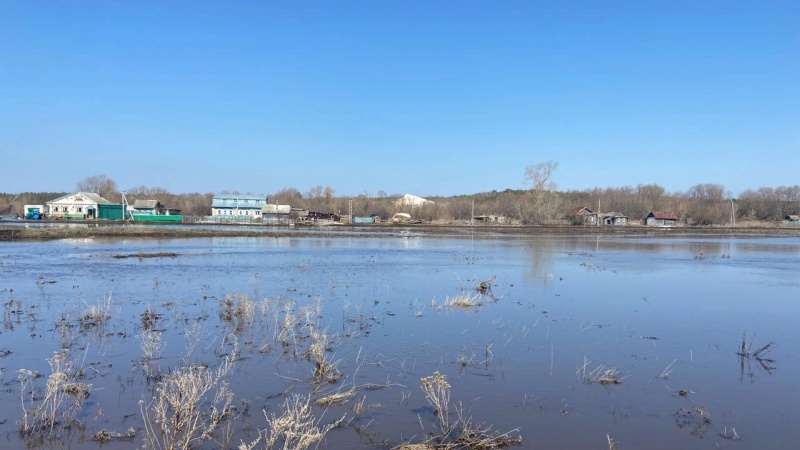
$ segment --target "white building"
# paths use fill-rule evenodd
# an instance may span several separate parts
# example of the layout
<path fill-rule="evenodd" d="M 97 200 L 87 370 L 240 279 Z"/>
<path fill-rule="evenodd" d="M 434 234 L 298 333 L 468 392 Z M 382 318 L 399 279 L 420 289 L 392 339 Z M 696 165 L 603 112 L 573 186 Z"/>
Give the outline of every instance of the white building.
<path fill-rule="evenodd" d="M 245 216 L 253 218 L 260 218 L 262 213 L 262 208 L 267 202 L 266 197 L 247 194 L 218 194 L 214 196 L 212 203 L 212 216 Z"/>
<path fill-rule="evenodd" d="M 98 218 L 99 211 L 98 204 L 111 204 L 113 203 L 95 193 L 79 192 L 71 194 L 46 202 L 47 208 L 47 213 L 49 218 L 61 218 L 65 217 L 76 218 L 84 218 L 93 219 Z"/>

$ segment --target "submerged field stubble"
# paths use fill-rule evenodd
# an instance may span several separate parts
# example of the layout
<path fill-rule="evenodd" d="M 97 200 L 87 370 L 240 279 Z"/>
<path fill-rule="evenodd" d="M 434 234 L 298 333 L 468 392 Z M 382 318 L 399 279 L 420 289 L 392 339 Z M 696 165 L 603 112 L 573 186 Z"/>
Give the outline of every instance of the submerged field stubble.
<path fill-rule="evenodd" d="M 20 441 L 32 448 L 83 448 L 98 441 L 131 439 L 137 447 L 153 448 L 376 448 L 470 449 L 520 445 L 524 433 L 526 449 L 598 446 L 642 448 L 641 436 L 628 430 L 645 426 L 655 433 L 663 422 L 687 432 L 658 435 L 658 449 L 691 447 L 701 437 L 711 444 L 756 448 L 765 442 L 762 430 L 776 431 L 766 421 L 748 415 L 704 381 L 713 366 L 715 381 L 744 401 L 778 386 L 794 369 L 780 350 L 793 347 L 779 317 L 770 333 L 782 345 L 746 343 L 736 351 L 741 365 L 780 376 L 751 377 L 731 384 L 719 366 L 736 360 L 702 310 L 691 309 L 717 266 L 751 278 L 737 267 L 745 258 L 693 259 L 698 250 L 692 242 L 672 267 L 685 268 L 681 295 L 668 301 L 692 313 L 673 323 L 663 293 L 673 284 L 647 272 L 649 254 L 634 252 L 636 263 L 617 257 L 628 250 L 602 251 L 603 241 L 587 243 L 584 251 L 556 250 L 558 243 L 476 242 L 469 258 L 455 257 L 471 246 L 418 239 L 365 245 L 324 240 L 262 244 L 221 239 L 210 252 L 167 243 L 156 248 L 196 258 L 111 258 L 119 252 L 156 253 L 141 242 L 121 250 L 113 244 L 65 243 L 66 256 L 32 270 L 26 265 L 12 275 L 36 274 L 27 289 L 0 274 L 4 321 L 0 369 L 8 374 L 27 366 L 21 377 L 3 383 L 14 388 L 12 416 L 19 418 Z M 597 421 L 609 424 L 593 437 L 555 435 L 555 429 L 593 429 Z M 73 369 L 51 368 L 52 384 L 44 361 L 67 350 Z M 741 327 L 762 329 L 757 310 L 737 305 L 755 320 Z M 472 418 L 491 421 L 512 433 L 497 433 Z M 580 383 L 605 385 L 609 389 L 575 388 L 575 373 Z M 771 411 L 792 417 L 778 398 Z M 690 277 L 700 264 L 704 272 L 696 285 Z M 791 280 L 780 283 L 785 294 L 795 292 Z M 666 385 L 667 380 L 686 386 L 677 393 Z M 590 364 L 585 353 L 614 367 Z M 420 390 L 389 389 L 419 382 Z M 659 254 L 660 261 L 673 259 L 672 250 Z M 108 248 L 103 258 L 91 253 L 104 246 Z M 713 423 L 704 404 L 718 413 Z M 97 291 L 115 294 L 97 301 Z M 779 373 L 768 350 L 781 362 Z M 583 264 L 608 270 L 585 270 Z M 696 324 L 708 326 L 698 335 Z M 424 305 L 431 297 L 444 300 Z M 31 427 L 36 417 L 43 426 Z"/>

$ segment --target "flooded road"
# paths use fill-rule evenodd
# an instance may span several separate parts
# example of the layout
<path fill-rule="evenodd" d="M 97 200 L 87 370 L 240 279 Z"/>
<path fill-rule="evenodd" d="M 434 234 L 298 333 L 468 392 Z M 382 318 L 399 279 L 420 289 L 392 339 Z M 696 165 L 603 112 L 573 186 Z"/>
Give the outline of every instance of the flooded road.
<path fill-rule="evenodd" d="M 168 240 L 67 240 L 0 244 L 0 299 L 5 307 L 0 338 L 0 436 L 6 448 L 96 448 L 100 430 L 108 431 L 110 448 L 143 447 L 150 426 L 161 439 L 154 407 L 166 380 L 184 368 L 201 367 L 209 374 L 229 361 L 231 369 L 223 374 L 230 398 L 216 418 L 217 425 L 191 444 L 199 448 L 237 448 L 241 441 L 252 443 L 293 394 L 310 395 L 314 424 L 327 432 L 318 448 L 390 448 L 423 441 L 440 442 L 443 417 L 523 440 L 518 448 L 608 448 L 609 437 L 622 449 L 729 448 L 743 449 L 794 448 L 798 439 L 800 346 L 800 237 L 506 236 L 450 239 L 400 232 L 388 238 L 238 237 Z M 67 409 L 75 420 L 70 427 L 18 430 L 46 397 L 55 351 L 70 361 L 71 387 L 82 386 L 90 392 L 85 398 L 72 394 L 60 405 L 61 423 Z M 449 404 L 440 411 L 427 399 L 419 380 L 439 372 L 449 383 Z M 494 276 L 489 289 L 481 293 L 474 289 Z M 198 406 L 205 411 L 214 403 L 207 397 Z M 318 402 L 339 393 L 342 399 Z"/>

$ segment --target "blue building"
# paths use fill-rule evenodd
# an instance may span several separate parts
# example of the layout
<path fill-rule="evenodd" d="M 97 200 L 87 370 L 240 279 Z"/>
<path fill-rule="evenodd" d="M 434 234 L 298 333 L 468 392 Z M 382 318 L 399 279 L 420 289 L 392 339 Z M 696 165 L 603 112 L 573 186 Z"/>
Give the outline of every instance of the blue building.
<path fill-rule="evenodd" d="M 231 217 L 242 216 L 252 218 L 260 218 L 262 213 L 262 206 L 267 205 L 267 198 L 264 196 L 248 194 L 216 194 L 212 201 L 212 216 L 224 216 Z"/>

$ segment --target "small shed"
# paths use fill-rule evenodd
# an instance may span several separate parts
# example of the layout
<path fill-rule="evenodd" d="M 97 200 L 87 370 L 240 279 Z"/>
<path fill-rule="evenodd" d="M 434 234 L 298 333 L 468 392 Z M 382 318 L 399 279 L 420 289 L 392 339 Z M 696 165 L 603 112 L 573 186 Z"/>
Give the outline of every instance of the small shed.
<path fill-rule="evenodd" d="M 110 204 L 98 204 L 98 210 L 97 219 L 104 220 L 124 220 L 124 204 Z"/>
<path fill-rule="evenodd" d="M 678 217 L 674 212 L 652 211 L 646 216 L 645 221 L 645 225 L 650 226 L 675 226 L 678 221 Z"/>
<path fill-rule="evenodd" d="M 628 216 L 620 212 L 609 212 L 604 214 L 603 212 L 601 222 L 603 225 L 614 226 L 622 226 L 627 225 L 628 220 Z"/>
<path fill-rule="evenodd" d="M 137 199 L 132 206 L 134 214 L 138 214 L 142 215 L 146 214 L 153 215 L 163 215 L 167 213 L 167 209 L 157 200 L 153 200 Z"/>
<path fill-rule="evenodd" d="M 786 224 L 793 225 L 800 225 L 800 215 L 794 215 L 790 214 L 785 217 L 784 221 Z"/>
<path fill-rule="evenodd" d="M 472 218 L 476 221 L 487 223 L 494 223 L 501 224 L 506 222 L 506 218 L 504 215 L 496 214 L 485 214 L 481 215 L 477 215 Z"/>
<path fill-rule="evenodd" d="M 266 204 L 261 207 L 261 214 L 262 224 L 279 225 L 288 225 L 289 221 L 289 217 L 292 210 L 291 205 Z"/>

